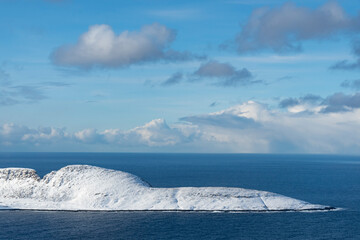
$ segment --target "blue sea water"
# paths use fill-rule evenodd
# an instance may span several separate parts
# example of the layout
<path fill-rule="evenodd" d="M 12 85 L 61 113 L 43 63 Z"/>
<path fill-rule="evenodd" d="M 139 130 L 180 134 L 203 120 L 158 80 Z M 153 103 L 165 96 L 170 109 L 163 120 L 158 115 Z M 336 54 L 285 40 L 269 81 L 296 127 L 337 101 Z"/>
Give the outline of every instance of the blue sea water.
<path fill-rule="evenodd" d="M 125 171 L 138 175 L 155 187 L 212 186 L 240 187 L 274 192 L 313 203 L 333 206 L 344 209 L 340 211 L 316 212 L 237 213 L 171 212 L 61 212 L 27 211 L 0 211 L 0 239 L 360 239 L 360 157 L 352 156 L 317 155 L 280 155 L 258 154 L 153 154 L 121 153 L 0 153 L 0 167 L 23 167 L 34 168 L 42 176 L 49 172 L 70 164 L 87 164 Z"/>

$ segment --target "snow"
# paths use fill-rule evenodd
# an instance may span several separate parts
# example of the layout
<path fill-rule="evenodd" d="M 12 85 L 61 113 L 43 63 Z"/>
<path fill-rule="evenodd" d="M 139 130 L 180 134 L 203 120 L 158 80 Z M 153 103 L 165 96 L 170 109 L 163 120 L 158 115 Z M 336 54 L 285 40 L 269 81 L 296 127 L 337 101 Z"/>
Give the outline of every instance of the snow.
<path fill-rule="evenodd" d="M 86 165 L 70 165 L 48 174 L 41 179 L 33 169 L 19 168 L 8 168 L 0 169 L 0 209 L 68 210 L 156 210 L 171 211 L 186 210 L 209 211 L 273 211 L 292 210 L 296 211 L 309 210 L 325 210 L 330 208 L 326 206 L 312 204 L 277 194 L 268 192 L 238 188 L 216 187 L 191 187 L 169 188 L 154 188 L 137 176 L 124 172 Z"/>

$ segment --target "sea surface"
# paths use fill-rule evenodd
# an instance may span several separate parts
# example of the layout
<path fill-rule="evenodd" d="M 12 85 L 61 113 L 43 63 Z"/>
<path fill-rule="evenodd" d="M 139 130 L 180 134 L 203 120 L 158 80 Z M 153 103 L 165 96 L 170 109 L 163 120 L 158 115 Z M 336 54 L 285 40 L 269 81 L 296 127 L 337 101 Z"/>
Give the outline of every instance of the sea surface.
<path fill-rule="evenodd" d="M 360 239 L 360 156 L 310 155 L 232 154 L 172 154 L 106 153 L 0 153 L 0 168 L 11 167 L 24 167 L 36 169 L 40 177 L 69 164 L 87 164 L 129 172 L 139 176 L 155 187 L 214 186 L 238 187 L 268 191 L 318 204 L 334 206 L 343 210 L 322 212 L 283 212 L 261 213 L 181 212 L 94 212 L 12 211 L 4 210 L 0 211 L 0 239 L 208 239 Z"/>

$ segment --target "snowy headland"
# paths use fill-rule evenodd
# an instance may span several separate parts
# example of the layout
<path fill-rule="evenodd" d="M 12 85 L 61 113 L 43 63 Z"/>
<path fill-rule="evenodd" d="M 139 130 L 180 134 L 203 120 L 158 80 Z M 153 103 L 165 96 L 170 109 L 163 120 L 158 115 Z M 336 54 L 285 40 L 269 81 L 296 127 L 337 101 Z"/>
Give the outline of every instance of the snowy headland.
<path fill-rule="evenodd" d="M 86 165 L 70 165 L 48 174 L 41 179 L 33 169 L 21 168 L 6 168 L 0 169 L 0 209 L 22 209 L 45 210 L 110 210 L 177 211 L 295 211 L 328 210 L 335 208 L 327 206 L 317 205 L 269 192 L 238 188 L 218 187 L 190 187 L 168 188 L 154 188 L 137 176 L 124 172 Z"/>

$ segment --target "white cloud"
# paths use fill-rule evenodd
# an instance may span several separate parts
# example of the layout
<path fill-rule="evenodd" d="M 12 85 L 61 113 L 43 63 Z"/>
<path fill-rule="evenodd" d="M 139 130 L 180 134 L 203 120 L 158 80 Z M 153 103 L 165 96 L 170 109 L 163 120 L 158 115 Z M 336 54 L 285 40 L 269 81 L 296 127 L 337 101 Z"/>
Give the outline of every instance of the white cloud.
<path fill-rule="evenodd" d="M 65 132 L 65 129 L 55 128 L 50 127 L 46 128 L 31 129 L 25 126 L 18 125 L 11 123 L 7 123 L 0 126 L 0 145 L 5 145 L 7 146 L 20 144 L 48 144 L 55 143 L 58 141 L 62 142 L 71 136 Z"/>
<path fill-rule="evenodd" d="M 358 31 L 358 18 L 350 16 L 346 14 L 341 6 L 335 1 L 329 1 L 315 10 L 305 7 L 301 7 L 289 2 L 284 4 L 280 7 L 276 8 L 259 8 L 254 11 L 246 23 L 244 23 L 241 31 L 236 38 L 235 42 L 237 50 L 240 53 L 269 49 L 279 52 L 290 51 L 299 51 L 301 48 L 301 41 L 305 40 L 329 38 L 341 32 L 347 32 Z"/>
<path fill-rule="evenodd" d="M 329 153 L 360 154 L 360 109 L 356 108 L 351 111 L 325 113 L 321 111 L 312 112 L 294 113 L 270 108 L 266 105 L 252 101 L 249 101 L 224 110 L 207 114 L 184 117 L 179 123 L 170 125 L 161 119 L 154 120 L 144 125 L 125 131 L 118 129 L 110 129 L 99 131 L 92 129 L 85 129 L 74 133 L 70 133 L 58 128 L 44 128 L 34 129 L 13 124 L 5 124 L 0 127 L 0 151 L 16 150 L 45 151 L 49 149 L 56 151 L 65 151 L 69 149 L 77 151 L 92 151 L 104 149 L 114 151 L 130 151 L 213 152 L 242 152 L 265 153 Z"/>
<path fill-rule="evenodd" d="M 271 110 L 267 106 L 254 102 L 250 101 L 245 103 L 225 110 L 195 118 L 188 117 L 184 119 L 198 126 L 202 135 L 203 140 L 207 140 L 212 142 L 210 146 L 216 143 L 222 143 L 229 151 L 236 152 L 289 152 L 312 153 L 360 153 L 360 124 L 359 120 L 360 114 L 359 108 L 349 112 L 342 112 L 327 114 L 320 113 L 302 114 L 294 114 L 290 112 L 283 112 L 276 110 Z"/>
<path fill-rule="evenodd" d="M 123 146 L 146 146 L 155 147 L 175 145 L 184 141 L 189 136 L 180 130 L 175 127 L 169 127 L 166 122 L 162 119 L 155 119 L 146 124 L 127 131 L 121 131 L 118 129 L 109 129 L 99 132 L 94 129 L 85 129 L 74 133 L 75 139 L 81 142 L 86 143 L 93 143 L 116 144 Z"/>
<path fill-rule="evenodd" d="M 85 129 L 74 133 L 74 138 L 78 140 L 85 143 L 94 143 L 99 142 L 100 139 L 96 129 Z"/>
<path fill-rule="evenodd" d="M 310 112 L 318 113 L 320 112 L 324 113 L 337 112 L 351 111 L 355 109 L 360 109 L 360 91 L 353 94 L 347 95 L 343 93 L 339 92 L 328 96 L 325 99 L 319 96 L 315 95 L 309 94 L 303 97 L 297 98 L 287 98 L 280 101 L 279 106 L 282 108 L 287 108 L 287 110 L 294 113 L 305 112 L 305 111 Z"/>
<path fill-rule="evenodd" d="M 127 141 L 134 143 L 141 143 L 150 146 L 161 146 L 174 145 L 180 143 L 184 140 L 184 136 L 181 131 L 176 128 L 170 128 L 163 119 L 156 119 L 144 125 L 145 126 L 138 127 L 129 131 L 125 133 Z"/>
<path fill-rule="evenodd" d="M 65 66 L 71 66 L 83 68 L 91 68 L 95 67 L 112 68 L 126 67 L 133 64 L 162 60 L 169 61 L 180 61 L 192 59 L 197 57 L 188 52 L 182 52 L 176 51 L 170 48 L 170 44 L 175 40 L 176 36 L 175 31 L 166 27 L 166 26 L 155 23 L 143 26 L 139 31 L 123 31 L 118 36 L 108 24 L 96 25 L 90 26 L 89 30 L 80 36 L 79 41 L 75 44 L 65 45 L 58 48 L 51 54 L 51 58 L 54 64 Z"/>

